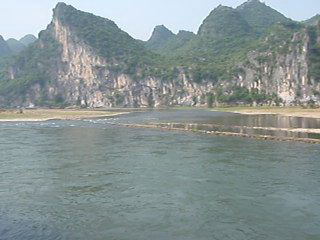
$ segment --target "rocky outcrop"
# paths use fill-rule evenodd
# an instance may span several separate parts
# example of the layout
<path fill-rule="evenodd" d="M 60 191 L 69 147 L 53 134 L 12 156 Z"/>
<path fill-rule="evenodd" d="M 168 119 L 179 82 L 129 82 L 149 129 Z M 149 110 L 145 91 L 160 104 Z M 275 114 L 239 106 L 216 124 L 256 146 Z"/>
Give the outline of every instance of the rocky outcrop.
<path fill-rule="evenodd" d="M 193 106 L 205 105 L 216 100 L 218 89 L 222 95 L 232 94 L 232 88 L 236 86 L 260 93 L 264 93 L 270 96 L 274 95 L 282 99 L 283 104 L 295 104 L 313 102 L 319 103 L 320 91 L 320 85 L 317 79 L 310 73 L 310 56 L 313 50 L 312 37 L 308 31 L 299 29 L 293 34 L 288 44 L 249 52 L 245 61 L 236 63 L 236 73 L 229 79 L 210 79 L 211 75 L 200 75 L 201 80 L 195 78 L 193 71 L 193 65 L 176 67 L 174 76 L 164 77 L 151 73 L 141 74 L 146 64 L 135 66 L 133 74 L 116 68 L 128 64 L 124 59 L 111 54 L 124 52 L 122 46 L 103 37 L 103 45 L 107 42 L 112 50 L 109 55 L 100 54 L 105 48 L 97 50 L 95 39 L 91 45 L 86 37 L 91 34 L 77 32 L 74 25 L 69 25 L 63 15 L 67 11 L 83 15 L 96 24 L 100 24 L 119 36 L 109 35 L 124 41 L 129 45 L 133 45 L 132 49 L 127 49 L 127 54 L 142 49 L 138 43 L 109 20 L 103 19 L 74 9 L 60 2 L 55 10 L 53 20 L 46 30 L 39 34 L 39 39 L 24 51 L 25 57 L 18 56 L 17 62 L 0 73 L 8 78 L 0 84 L 4 85 L 9 82 L 19 83 L 15 90 L 9 87 L 0 89 L 9 89 L 0 93 L 0 106 L 32 106 L 55 105 L 93 107 L 154 107 L 180 105 Z M 216 24 L 212 25 L 210 21 L 205 21 L 205 25 L 199 31 L 202 35 L 219 39 L 226 31 Z M 209 15 L 214 19 L 222 12 L 230 16 L 231 26 L 238 25 L 237 18 L 238 14 L 230 8 L 220 7 Z M 240 22 L 244 30 L 231 36 L 240 36 L 245 35 L 250 27 Z M 273 43 L 269 35 L 262 44 L 270 47 Z M 186 35 L 186 41 L 195 37 L 192 33 L 183 33 L 179 35 Z M 148 69 L 157 70 L 157 66 L 147 65 Z M 79 16 L 75 15 L 76 23 Z"/>
<path fill-rule="evenodd" d="M 60 51 L 59 58 L 56 65 L 52 66 L 53 80 L 43 86 L 37 83 L 32 86 L 27 92 L 24 98 L 17 98 L 11 102 L 13 105 L 36 106 L 43 95 L 51 101 L 59 100 L 72 106 L 79 105 L 86 107 L 155 107 L 173 105 L 198 105 L 206 103 L 205 95 L 213 86 L 210 82 L 199 84 L 194 83 L 192 79 L 188 78 L 182 69 L 179 70 L 178 78 L 165 81 L 162 79 L 150 76 L 140 79 L 135 79 L 130 75 L 110 70 L 110 67 L 118 63 L 100 56 L 92 48 L 76 36 L 70 28 L 62 23 L 56 16 L 46 31 L 49 32 L 60 45 Z M 40 38 L 38 44 L 40 48 L 45 48 L 45 42 Z M 11 79 L 15 78 L 16 70 L 12 70 Z"/>
<path fill-rule="evenodd" d="M 317 82 L 309 73 L 309 55 L 311 50 L 310 47 L 310 37 L 306 30 L 294 34 L 289 46 L 283 46 L 283 50 L 279 53 L 269 52 L 271 51 L 261 52 L 253 51 L 248 54 L 248 61 L 240 66 L 240 72 L 236 80 L 237 85 L 251 89 L 257 89 L 259 92 L 264 91 L 268 94 L 275 94 L 280 98 L 281 98 L 284 104 L 305 104 L 311 101 L 319 102 L 320 82 Z"/>
<path fill-rule="evenodd" d="M 61 94 L 65 101 L 73 105 L 80 105 L 91 107 L 113 107 L 117 106 L 130 107 L 154 107 L 168 105 L 191 105 L 201 103 L 201 96 L 205 95 L 208 88 L 213 87 L 209 83 L 201 86 L 193 83 L 191 79 L 187 79 L 184 73 L 181 71 L 178 78 L 172 81 L 165 81 L 152 77 L 147 77 L 144 79 L 135 80 L 130 75 L 113 72 L 108 69 L 109 65 L 114 64 L 95 54 L 94 50 L 87 45 L 75 36 L 69 28 L 61 23 L 56 17 L 53 21 L 53 32 L 56 39 L 62 46 L 61 63 L 59 66 L 56 86 L 50 86 L 50 93 Z"/>

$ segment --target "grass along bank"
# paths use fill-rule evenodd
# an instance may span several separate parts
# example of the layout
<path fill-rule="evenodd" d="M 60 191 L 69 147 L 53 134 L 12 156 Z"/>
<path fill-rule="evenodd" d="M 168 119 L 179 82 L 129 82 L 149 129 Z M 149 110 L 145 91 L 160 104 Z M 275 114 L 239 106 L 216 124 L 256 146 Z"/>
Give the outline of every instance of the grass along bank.
<path fill-rule="evenodd" d="M 94 110 L 80 110 L 50 109 L 29 109 L 21 111 L 17 109 L 18 110 L 0 110 L 0 122 L 13 121 L 37 121 L 60 120 L 75 120 L 91 118 L 95 118 L 110 117 L 127 113 L 125 112 L 104 111 Z"/>

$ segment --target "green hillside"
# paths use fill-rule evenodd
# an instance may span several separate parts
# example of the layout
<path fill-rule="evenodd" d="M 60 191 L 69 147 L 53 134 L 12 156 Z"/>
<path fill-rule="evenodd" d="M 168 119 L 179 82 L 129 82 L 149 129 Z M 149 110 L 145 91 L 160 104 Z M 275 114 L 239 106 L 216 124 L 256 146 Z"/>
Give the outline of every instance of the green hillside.
<path fill-rule="evenodd" d="M 291 20 L 287 18 L 282 14 L 263 3 L 258 0 L 250 0 L 237 7 L 236 10 L 243 18 L 248 23 L 255 33 L 259 34 L 263 34 L 264 33 L 273 25 L 277 23 L 283 23 L 290 22 Z"/>

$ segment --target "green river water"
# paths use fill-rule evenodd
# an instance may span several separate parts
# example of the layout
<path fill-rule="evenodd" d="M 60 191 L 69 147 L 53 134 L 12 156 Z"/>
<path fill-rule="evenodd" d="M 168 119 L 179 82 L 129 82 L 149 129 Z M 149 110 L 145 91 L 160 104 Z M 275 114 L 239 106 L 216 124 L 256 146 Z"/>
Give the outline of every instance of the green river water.
<path fill-rule="evenodd" d="M 235 137 L 210 136 L 198 134 L 147 129 L 135 129 L 118 126 L 117 123 L 134 123 L 162 121 L 169 122 L 208 122 L 232 124 L 256 124 L 266 126 L 288 126 L 318 128 L 320 124 L 317 120 L 299 119 L 286 119 L 273 116 L 242 116 L 231 114 L 192 110 L 188 111 L 177 110 L 134 113 L 124 116 L 108 119 L 72 121 L 52 121 L 40 123 L 0 123 L 0 240 L 15 239 L 21 240 L 42 239 L 171 240 L 230 240 L 320 240 L 320 145 L 291 142 L 261 141 Z"/>

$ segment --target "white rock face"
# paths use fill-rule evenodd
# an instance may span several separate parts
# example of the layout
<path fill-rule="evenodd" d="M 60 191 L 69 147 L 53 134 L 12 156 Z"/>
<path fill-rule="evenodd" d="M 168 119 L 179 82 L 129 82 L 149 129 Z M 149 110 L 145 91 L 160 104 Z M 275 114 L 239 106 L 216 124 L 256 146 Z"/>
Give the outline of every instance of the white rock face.
<path fill-rule="evenodd" d="M 98 56 L 91 48 L 75 36 L 67 26 L 62 25 L 58 19 L 53 19 L 53 28 L 55 39 L 60 43 L 62 48 L 61 55 L 61 62 L 58 67 L 57 83 L 51 86 L 51 93 L 58 93 L 62 94 L 66 102 L 72 105 L 84 105 L 90 107 L 113 107 L 117 106 L 134 107 L 157 107 L 171 105 L 201 105 L 206 104 L 205 99 L 207 92 L 212 91 L 213 85 L 209 83 L 205 83 L 200 85 L 192 83 L 192 79 L 188 79 L 181 70 L 178 78 L 167 81 L 151 77 L 135 80 L 129 75 L 116 73 L 108 71 L 108 66 L 112 63 L 103 58 Z"/>
<path fill-rule="evenodd" d="M 309 78 L 308 57 L 308 51 L 309 38 L 307 34 L 298 33 L 293 36 L 292 42 L 302 42 L 303 46 L 296 45 L 291 46 L 286 54 L 279 54 L 270 60 L 263 63 L 257 61 L 256 58 L 260 56 L 267 57 L 272 55 L 267 52 L 259 54 L 255 52 L 250 54 L 248 58 L 250 62 L 250 66 L 242 66 L 245 73 L 238 76 L 238 82 L 243 86 L 250 88 L 255 88 L 261 91 L 263 90 L 270 94 L 275 93 L 281 98 L 286 105 L 289 105 L 297 102 L 304 103 L 313 100 L 319 103 L 319 96 L 314 95 L 314 90 L 319 91 L 320 89 L 320 84 Z"/>
<path fill-rule="evenodd" d="M 313 100 L 319 103 L 319 96 L 314 95 L 320 92 L 320 84 L 310 79 L 308 66 L 309 40 L 307 33 L 296 33 L 291 42 L 302 42 L 302 46 L 292 44 L 287 53 L 274 55 L 269 52 L 260 53 L 253 51 L 248 56 L 248 63 L 238 65 L 242 69 L 241 74 L 228 81 L 219 82 L 214 85 L 211 80 L 204 80 L 199 84 L 194 82 L 181 67 L 178 76 L 173 79 L 165 80 L 151 76 L 138 79 L 134 78 L 129 75 L 110 70 L 113 66 L 119 64 L 115 61 L 101 57 L 89 46 L 75 35 L 69 27 L 62 24 L 58 18 L 54 18 L 48 30 L 60 45 L 60 54 L 56 66 L 52 66 L 52 81 L 44 86 L 35 83 L 23 97 L 17 97 L 9 104 L 16 105 L 36 105 L 43 97 L 43 92 L 49 101 L 61 100 L 71 106 L 80 105 L 87 107 L 155 107 L 179 105 L 192 106 L 206 105 L 208 93 L 216 92 L 218 88 L 226 91 L 235 85 L 251 89 L 256 89 L 260 92 L 265 92 L 270 95 L 275 94 L 281 98 L 285 104 L 304 103 Z M 14 80 L 17 69 L 12 68 L 8 70 L 10 79 Z M 257 60 L 260 56 L 268 59 L 263 62 Z M 45 48 L 45 44 L 40 41 L 39 47 Z M 0 103 L 6 101 L 0 96 Z"/>

